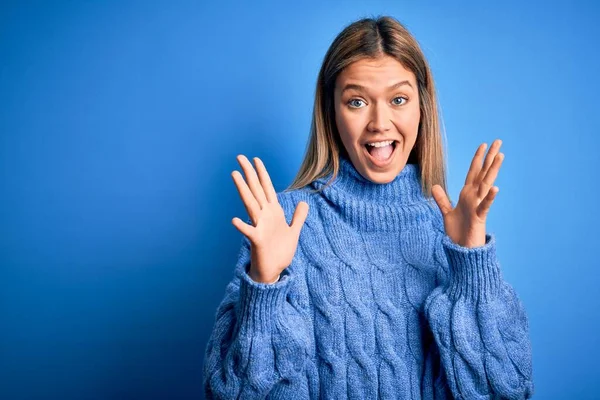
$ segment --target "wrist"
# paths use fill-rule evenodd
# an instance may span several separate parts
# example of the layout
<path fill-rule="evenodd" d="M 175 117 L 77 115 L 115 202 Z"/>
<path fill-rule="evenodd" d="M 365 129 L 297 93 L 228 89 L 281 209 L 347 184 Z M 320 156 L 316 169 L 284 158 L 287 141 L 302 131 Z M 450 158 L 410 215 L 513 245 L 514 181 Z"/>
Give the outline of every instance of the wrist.
<path fill-rule="evenodd" d="M 466 248 L 475 248 L 484 246 L 486 243 L 486 232 L 485 225 L 482 226 L 471 226 L 467 232 L 463 232 L 462 235 L 456 235 L 457 232 L 453 232 L 452 231 L 453 235 L 448 235 L 456 245 Z"/>
<path fill-rule="evenodd" d="M 470 237 L 454 242 L 458 245 L 465 248 L 475 248 L 484 246 L 486 243 L 486 238 L 485 233 L 483 236 L 479 236 L 476 238 Z"/>
<path fill-rule="evenodd" d="M 260 275 L 256 273 L 253 268 L 250 267 L 248 272 L 247 270 L 248 275 L 254 282 L 258 283 L 269 284 L 273 284 L 279 281 L 281 274 L 279 274 L 275 276 L 268 276 Z"/>

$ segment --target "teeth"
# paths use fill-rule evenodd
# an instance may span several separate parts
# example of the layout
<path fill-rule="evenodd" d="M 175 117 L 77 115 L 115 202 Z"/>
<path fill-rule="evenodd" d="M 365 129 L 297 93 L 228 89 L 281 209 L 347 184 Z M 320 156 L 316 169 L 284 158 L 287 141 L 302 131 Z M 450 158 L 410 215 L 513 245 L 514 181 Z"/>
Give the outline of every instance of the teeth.
<path fill-rule="evenodd" d="M 367 145 L 375 147 L 384 147 L 389 145 L 393 143 L 393 140 L 389 140 L 391 141 L 375 142 L 371 143 L 367 143 Z"/>

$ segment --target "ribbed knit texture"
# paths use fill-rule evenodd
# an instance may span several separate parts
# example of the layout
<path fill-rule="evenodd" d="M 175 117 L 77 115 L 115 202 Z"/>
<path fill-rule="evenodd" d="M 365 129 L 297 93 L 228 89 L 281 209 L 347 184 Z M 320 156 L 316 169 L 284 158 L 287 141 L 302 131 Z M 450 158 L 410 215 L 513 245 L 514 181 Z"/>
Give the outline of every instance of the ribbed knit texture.
<path fill-rule="evenodd" d="M 243 237 L 234 276 L 217 311 L 214 328 L 206 348 L 204 368 L 204 388 L 207 399 L 451 399 L 525 399 L 533 395 L 531 351 L 528 322 L 524 308 L 513 288 L 502 278 L 494 234 L 487 234 L 485 246 L 469 249 L 457 245 L 444 233 L 443 218 L 434 201 L 422 195 L 419 166 L 408 163 L 396 178 L 388 184 L 375 184 L 362 177 L 347 158 L 342 157 L 339 174 L 333 184 L 320 193 L 309 193 L 311 189 L 322 188 L 330 177 L 325 177 L 300 190 L 277 193 L 289 224 L 298 201 L 306 201 L 310 207 L 294 259 L 275 284 L 263 284 L 252 281 L 247 272 L 250 262 L 250 243 Z"/>

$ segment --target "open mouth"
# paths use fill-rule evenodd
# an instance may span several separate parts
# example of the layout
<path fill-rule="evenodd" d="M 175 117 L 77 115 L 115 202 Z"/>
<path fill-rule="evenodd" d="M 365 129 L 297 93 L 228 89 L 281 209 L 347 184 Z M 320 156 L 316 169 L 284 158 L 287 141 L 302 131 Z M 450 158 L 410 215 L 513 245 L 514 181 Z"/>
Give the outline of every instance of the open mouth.
<path fill-rule="evenodd" d="M 385 146 L 377 147 L 366 144 L 363 146 L 365 149 L 371 162 L 378 167 L 382 167 L 387 165 L 392 159 L 396 152 L 396 149 L 398 145 L 398 142 L 394 140 L 392 143 Z"/>

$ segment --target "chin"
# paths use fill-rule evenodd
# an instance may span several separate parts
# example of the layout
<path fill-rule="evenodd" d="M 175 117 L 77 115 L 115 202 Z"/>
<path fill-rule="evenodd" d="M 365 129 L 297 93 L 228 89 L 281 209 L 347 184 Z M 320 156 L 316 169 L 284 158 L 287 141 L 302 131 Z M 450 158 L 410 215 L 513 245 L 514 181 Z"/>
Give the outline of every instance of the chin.
<path fill-rule="evenodd" d="M 402 170 L 406 164 L 402 163 L 401 165 L 390 166 L 390 169 L 387 171 L 374 171 L 369 168 L 365 168 L 366 176 L 363 175 L 364 177 L 374 183 L 383 184 L 389 183 L 393 181 L 398 175 Z"/>

